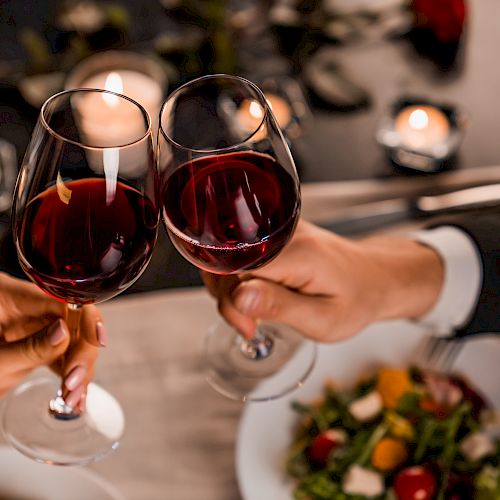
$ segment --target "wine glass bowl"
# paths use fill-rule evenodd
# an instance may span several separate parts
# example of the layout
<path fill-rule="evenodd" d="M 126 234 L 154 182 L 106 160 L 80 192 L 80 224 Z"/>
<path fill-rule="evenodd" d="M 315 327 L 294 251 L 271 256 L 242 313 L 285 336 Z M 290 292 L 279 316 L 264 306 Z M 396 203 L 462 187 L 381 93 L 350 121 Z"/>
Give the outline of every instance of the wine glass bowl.
<path fill-rule="evenodd" d="M 299 204 L 296 194 L 297 188 L 292 178 L 277 162 L 267 155 L 249 151 L 236 151 L 195 159 L 176 171 L 166 182 L 164 194 L 164 216 L 167 221 L 167 229 L 175 246 L 188 260 L 206 271 L 221 274 L 232 274 L 260 267 L 277 255 L 292 235 L 297 219 Z M 254 193 L 262 191 L 263 195 L 257 197 Z M 191 171 L 197 172 L 192 176 Z"/>
<path fill-rule="evenodd" d="M 236 77 L 216 75 L 199 79 L 176 91 L 165 103 L 161 116 L 161 129 L 158 146 L 160 166 L 163 177 L 163 215 L 167 230 L 175 246 L 186 259 L 206 271 L 221 274 L 230 274 L 257 268 L 276 256 L 292 235 L 300 209 L 300 189 L 293 161 L 262 93 L 252 84 Z"/>
<path fill-rule="evenodd" d="M 122 292 L 138 278 L 149 262 L 157 236 L 159 217 L 159 181 L 154 157 L 150 118 L 139 104 L 124 96 L 107 91 L 92 89 L 74 89 L 54 95 L 43 105 L 19 174 L 14 197 L 12 222 L 15 245 L 21 267 L 33 282 L 49 295 L 67 304 L 67 322 L 70 333 L 70 349 L 78 340 L 82 305 L 102 302 Z M 101 458 L 117 446 L 123 430 L 123 415 L 117 401 L 102 389 L 91 383 L 87 397 L 87 412 L 66 405 L 62 387 L 49 402 L 46 396 L 54 391 L 54 380 L 25 382 L 7 397 L 2 419 L 3 429 L 8 441 L 25 454 L 42 462 L 68 465 L 88 463 Z"/>
<path fill-rule="evenodd" d="M 292 236 L 300 213 L 300 184 L 291 154 L 263 93 L 252 82 L 240 77 L 228 75 L 210 75 L 188 82 L 170 95 L 161 111 L 157 150 L 162 189 L 162 212 L 164 224 L 174 245 L 187 260 L 205 271 L 222 275 L 248 273 L 264 265 L 278 255 Z M 261 324 L 253 340 L 246 342 L 225 324 L 213 329 L 207 340 L 208 382 L 225 395 L 238 399 L 269 399 L 273 397 L 254 397 L 256 384 L 264 377 L 275 373 L 291 360 L 304 343 L 279 335 L 277 327 L 270 328 Z M 311 345 L 299 377 L 284 384 L 284 393 L 299 385 L 314 363 L 315 347 Z"/>
<path fill-rule="evenodd" d="M 14 239 L 20 263 L 27 275 L 49 294 L 66 302 L 81 304 L 101 302 L 121 292 L 137 279 L 151 255 L 157 232 L 156 184 L 148 117 L 138 105 L 124 97 L 101 91 L 68 91 L 53 97 L 42 107 L 40 122 L 33 134 L 32 142 L 21 171 L 14 201 Z M 114 119 L 104 114 L 91 112 L 106 98 L 120 99 L 118 117 L 126 117 L 137 126 L 135 142 L 128 144 L 133 138 L 129 129 L 125 132 L 112 127 Z"/>

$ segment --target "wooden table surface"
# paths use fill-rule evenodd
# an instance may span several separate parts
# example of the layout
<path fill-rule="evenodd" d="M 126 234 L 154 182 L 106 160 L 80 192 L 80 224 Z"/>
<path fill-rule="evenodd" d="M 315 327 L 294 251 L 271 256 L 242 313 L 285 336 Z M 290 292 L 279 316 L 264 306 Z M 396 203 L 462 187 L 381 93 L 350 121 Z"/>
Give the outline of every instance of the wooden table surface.
<path fill-rule="evenodd" d="M 122 404 L 126 418 L 126 433 L 118 450 L 91 468 L 116 485 L 124 494 L 127 500 L 234 500 L 239 498 L 234 465 L 234 451 L 238 422 L 243 404 L 226 399 L 210 388 L 204 379 L 202 355 L 203 340 L 208 328 L 218 318 L 215 304 L 204 289 L 196 289 L 156 292 L 119 298 L 101 306 L 109 334 L 109 346 L 101 353 L 95 380 L 111 392 Z"/>

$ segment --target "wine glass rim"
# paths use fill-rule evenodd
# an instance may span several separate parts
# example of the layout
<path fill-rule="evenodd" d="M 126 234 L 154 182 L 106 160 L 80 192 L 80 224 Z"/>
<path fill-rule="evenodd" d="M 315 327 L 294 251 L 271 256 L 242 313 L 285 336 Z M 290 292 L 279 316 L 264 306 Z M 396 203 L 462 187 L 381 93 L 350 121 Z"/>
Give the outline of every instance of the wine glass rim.
<path fill-rule="evenodd" d="M 99 151 L 112 149 L 129 147 L 138 144 L 152 134 L 152 127 L 151 118 L 145 108 L 139 103 L 133 99 L 125 95 L 108 90 L 95 88 L 87 88 L 83 87 L 64 90 L 53 95 L 46 100 L 42 106 L 40 112 L 40 120 L 48 132 L 56 138 L 68 143 L 90 150 L 99 150 Z M 130 102 L 138 108 L 146 119 L 147 124 L 147 128 L 143 135 L 133 141 L 123 144 L 118 144 L 110 146 L 94 146 L 68 138 L 56 131 L 50 126 L 45 118 L 45 112 L 48 105 L 54 100 L 64 95 L 78 92 L 99 93 L 112 95 Z"/>
<path fill-rule="evenodd" d="M 253 82 L 241 76 L 221 73 L 215 73 L 198 77 L 183 84 L 170 94 L 164 102 L 161 108 L 159 118 L 159 131 L 166 140 L 178 148 L 195 153 L 211 154 L 212 153 L 222 153 L 237 150 L 244 144 L 250 140 L 253 136 L 257 134 L 270 112 L 266 97 L 260 88 Z M 211 80 L 221 78 L 243 82 L 251 87 L 262 100 L 264 104 L 264 113 L 261 120 L 255 128 L 243 139 L 232 145 L 219 148 L 198 149 L 185 146 L 174 140 L 163 128 L 162 119 L 164 111 L 168 103 L 184 90 L 190 86 L 204 80 Z"/>

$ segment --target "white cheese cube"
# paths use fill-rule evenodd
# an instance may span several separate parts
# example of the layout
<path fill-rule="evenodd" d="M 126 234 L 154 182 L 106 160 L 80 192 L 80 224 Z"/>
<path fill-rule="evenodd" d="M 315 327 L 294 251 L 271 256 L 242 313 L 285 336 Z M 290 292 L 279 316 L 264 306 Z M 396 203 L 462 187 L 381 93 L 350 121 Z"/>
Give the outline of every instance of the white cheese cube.
<path fill-rule="evenodd" d="M 486 456 L 491 455 L 496 452 L 496 446 L 493 440 L 486 434 L 482 432 L 474 432 L 465 437 L 461 442 L 459 447 L 462 454 L 471 462 L 477 462 Z"/>
<path fill-rule="evenodd" d="M 348 410 L 355 419 L 361 422 L 365 422 L 373 419 L 381 412 L 383 405 L 382 399 L 380 395 L 377 391 L 372 391 L 372 392 L 354 401 L 349 405 Z"/>
<path fill-rule="evenodd" d="M 355 495 L 363 495 L 367 497 L 375 497 L 381 495 L 384 490 L 384 483 L 381 475 L 374 471 L 362 467 L 358 465 L 352 465 L 343 478 L 342 485 L 343 491 L 348 494 Z"/>

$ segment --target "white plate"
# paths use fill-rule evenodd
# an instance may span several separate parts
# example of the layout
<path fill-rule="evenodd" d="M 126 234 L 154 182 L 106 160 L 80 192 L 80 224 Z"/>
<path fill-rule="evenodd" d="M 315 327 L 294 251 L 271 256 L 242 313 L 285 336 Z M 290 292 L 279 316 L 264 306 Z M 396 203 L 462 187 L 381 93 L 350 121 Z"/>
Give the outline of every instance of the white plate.
<path fill-rule="evenodd" d="M 409 322 L 392 322 L 375 325 L 348 341 L 340 343 L 320 346 L 316 367 L 302 388 L 278 400 L 262 403 L 249 403 L 244 409 L 239 427 L 236 454 L 236 467 L 240 491 L 244 500 L 291 500 L 292 483 L 285 477 L 284 464 L 287 450 L 297 418 L 290 406 L 292 400 L 308 401 L 321 393 L 325 380 L 331 378 L 341 384 L 352 385 L 360 374 L 378 365 L 408 366 L 423 340 L 423 328 Z M 498 383 L 500 351 L 500 336 L 470 340 L 455 362 L 456 371 L 466 376 L 496 407 L 500 407 L 500 387 Z"/>
<path fill-rule="evenodd" d="M 24 456 L 10 447 L 0 446 L 0 499 L 15 500 L 124 500 L 123 495 L 112 485 L 96 474 L 86 469 L 71 467 L 50 466 L 38 463 Z"/>

